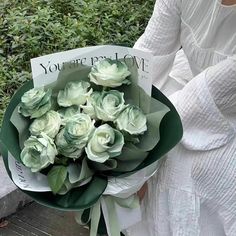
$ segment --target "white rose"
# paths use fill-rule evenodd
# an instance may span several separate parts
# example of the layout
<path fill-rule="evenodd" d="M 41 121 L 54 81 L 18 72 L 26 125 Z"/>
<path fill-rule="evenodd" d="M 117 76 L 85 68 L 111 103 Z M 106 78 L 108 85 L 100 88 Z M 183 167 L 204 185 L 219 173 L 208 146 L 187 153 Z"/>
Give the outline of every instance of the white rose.
<path fill-rule="evenodd" d="M 92 89 L 88 89 L 90 88 L 90 84 L 88 82 L 80 81 L 78 82 L 71 82 L 67 83 L 64 90 L 59 91 L 57 99 L 59 105 L 63 107 L 68 107 L 74 105 L 82 105 L 86 103 L 87 97 L 89 97 L 92 92 Z"/>
<path fill-rule="evenodd" d="M 96 162 L 103 163 L 110 158 L 120 155 L 121 152 L 124 144 L 124 138 L 120 131 L 114 129 L 110 126 L 107 124 L 105 124 L 98 127 L 93 134 L 92 138 L 90 139 L 86 148 L 85 149 L 88 159 L 89 159 Z"/>
<path fill-rule="evenodd" d="M 48 90 L 45 91 L 44 88 L 35 88 L 30 90 L 25 93 L 24 94 L 21 99 L 21 103 L 19 105 L 19 110 L 18 110 L 23 116 L 33 118 L 37 118 L 43 115 L 48 111 L 51 109 L 51 105 L 52 105 L 51 101 L 51 97 L 52 91 L 48 89 Z"/>
<path fill-rule="evenodd" d="M 144 134 L 143 133 L 147 130 L 147 124 L 146 126 L 147 120 L 147 119 L 140 108 L 136 106 L 132 105 L 128 105 L 119 115 L 115 122 L 119 130 L 123 130 L 127 132 L 132 135 Z"/>
<path fill-rule="evenodd" d="M 122 110 L 125 108 L 124 94 L 118 91 L 114 90 L 109 90 L 111 91 L 103 91 L 97 98 L 95 102 L 95 106 L 96 116 L 100 119 L 104 121 L 114 121 Z"/>
<path fill-rule="evenodd" d="M 48 112 L 39 118 L 35 119 L 30 126 L 29 129 L 31 133 L 31 134 L 36 136 L 43 132 L 49 136 L 49 137 L 54 138 L 57 134 L 59 132 L 60 126 L 62 122 L 59 114 L 55 111 L 48 111 Z"/>
<path fill-rule="evenodd" d="M 97 63 L 93 66 L 89 75 L 90 81 L 98 85 L 100 85 L 106 87 L 117 87 L 122 85 L 123 84 L 130 84 L 130 81 L 126 78 L 131 74 L 128 69 L 128 68 L 125 63 L 116 60 L 106 59 Z"/>
<path fill-rule="evenodd" d="M 52 139 L 42 132 L 39 137 L 32 136 L 31 135 L 29 139 L 25 141 L 24 145 L 25 145 L 21 153 L 21 159 L 22 161 L 25 166 L 30 168 L 32 172 L 37 172 L 49 166 L 49 165 L 54 163 L 55 158 L 58 153 L 55 145 Z"/>

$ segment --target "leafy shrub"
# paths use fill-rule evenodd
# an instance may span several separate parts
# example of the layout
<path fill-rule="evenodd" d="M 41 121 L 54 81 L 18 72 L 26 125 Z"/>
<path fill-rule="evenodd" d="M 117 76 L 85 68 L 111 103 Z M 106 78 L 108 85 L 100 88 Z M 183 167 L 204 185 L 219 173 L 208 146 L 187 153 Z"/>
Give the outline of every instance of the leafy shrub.
<path fill-rule="evenodd" d="M 0 124 L 1 122 L 3 113 L 10 98 L 14 92 L 22 83 L 31 78 L 30 60 L 31 58 L 55 52 L 67 50 L 80 47 L 103 44 L 115 44 L 127 46 L 132 46 L 143 31 L 152 12 L 154 0 L 131 0 L 127 1 L 123 0 L 58 0 L 2 0 L 0 4 Z"/>

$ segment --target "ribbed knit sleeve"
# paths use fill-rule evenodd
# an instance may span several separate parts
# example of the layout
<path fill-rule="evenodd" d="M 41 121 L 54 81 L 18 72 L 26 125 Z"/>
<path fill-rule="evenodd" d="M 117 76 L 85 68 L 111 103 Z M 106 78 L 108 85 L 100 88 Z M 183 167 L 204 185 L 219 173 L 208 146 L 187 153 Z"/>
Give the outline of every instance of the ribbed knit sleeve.
<path fill-rule="evenodd" d="M 235 136 L 236 120 L 236 60 L 228 58 L 215 65 L 208 68 L 194 78 L 181 90 L 176 92 L 168 98 L 172 101 L 179 113 L 183 124 L 184 134 L 181 143 L 189 150 L 199 150 L 204 151 L 214 149 L 226 144 Z"/>
<path fill-rule="evenodd" d="M 134 46 L 134 48 L 150 52 L 155 56 L 154 75 L 154 79 L 153 84 L 160 89 L 164 86 L 167 81 L 168 76 L 173 64 L 174 59 L 176 54 L 180 47 L 180 25 L 181 21 L 180 17 L 181 7 L 181 0 L 157 0 L 154 9 L 153 13 L 150 19 L 145 31 L 141 37 L 137 41 Z"/>

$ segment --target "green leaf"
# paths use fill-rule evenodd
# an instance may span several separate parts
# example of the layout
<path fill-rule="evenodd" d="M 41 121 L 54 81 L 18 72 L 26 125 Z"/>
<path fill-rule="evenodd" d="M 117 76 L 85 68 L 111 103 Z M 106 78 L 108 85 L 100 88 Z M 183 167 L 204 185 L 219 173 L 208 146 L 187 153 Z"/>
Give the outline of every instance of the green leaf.
<path fill-rule="evenodd" d="M 50 188 L 51 188 L 53 193 L 56 194 L 60 190 L 64 183 L 67 176 L 67 168 L 64 166 L 54 166 L 49 172 L 47 176 Z"/>

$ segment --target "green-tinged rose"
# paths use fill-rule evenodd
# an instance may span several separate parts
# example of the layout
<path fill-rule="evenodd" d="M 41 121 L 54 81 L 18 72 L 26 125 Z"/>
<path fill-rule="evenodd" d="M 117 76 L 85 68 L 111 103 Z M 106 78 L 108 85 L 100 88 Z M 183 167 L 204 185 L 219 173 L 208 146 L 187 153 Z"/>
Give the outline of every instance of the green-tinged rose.
<path fill-rule="evenodd" d="M 96 162 L 103 163 L 110 158 L 120 155 L 122 148 L 124 144 L 124 138 L 121 132 L 113 128 L 107 124 L 105 124 L 98 127 L 93 134 L 92 138 L 90 139 L 86 148 L 85 149 L 88 159 L 89 159 Z"/>
<path fill-rule="evenodd" d="M 70 106 L 72 107 L 64 108 L 63 108 L 57 111 L 59 113 L 62 120 L 62 125 L 64 125 L 68 122 L 72 120 L 76 119 L 76 115 L 79 114 L 80 114 L 80 108 L 77 106 Z"/>
<path fill-rule="evenodd" d="M 96 117 L 97 119 L 95 110 L 96 102 L 97 99 L 100 95 L 100 93 L 95 91 L 95 92 L 92 93 L 90 97 L 87 98 L 87 101 L 85 105 L 81 105 L 80 107 L 82 108 L 84 113 L 89 115 L 92 119 L 96 119 Z"/>
<path fill-rule="evenodd" d="M 125 108 L 124 94 L 118 91 L 114 90 L 109 90 L 111 91 L 104 91 L 99 95 L 101 96 L 97 97 L 95 106 L 96 116 L 100 119 L 104 121 L 114 121 L 122 110 Z"/>
<path fill-rule="evenodd" d="M 48 111 L 51 109 L 52 103 L 51 99 L 52 91 L 49 89 L 45 91 L 44 88 L 35 88 L 28 91 L 23 95 L 21 99 L 21 103 L 19 105 L 19 110 L 18 110 L 23 116 L 33 118 L 37 118 L 43 115 Z"/>
<path fill-rule="evenodd" d="M 39 118 L 35 119 L 30 126 L 30 128 L 29 129 L 32 135 L 37 136 L 41 133 L 43 132 L 49 136 L 49 137 L 53 138 L 58 134 L 62 121 L 58 112 L 54 111 L 48 111 L 48 112 Z"/>
<path fill-rule="evenodd" d="M 68 157 L 75 158 L 79 158 L 81 154 L 83 149 L 86 145 L 90 137 L 92 132 L 94 129 L 94 123 L 91 119 L 87 114 L 80 113 L 76 115 L 76 119 L 73 120 L 66 123 L 65 127 L 60 131 L 56 138 L 56 144 L 58 148 L 59 153 L 60 153 Z"/>
<path fill-rule="evenodd" d="M 25 141 L 24 147 L 21 153 L 21 159 L 23 163 L 26 167 L 30 168 L 32 172 L 37 172 L 49 166 L 49 165 L 54 163 L 55 158 L 58 153 L 55 145 L 52 139 L 42 132 L 41 135 L 37 137 L 35 136 L 30 136 L 30 138 L 29 139 Z"/>
<path fill-rule="evenodd" d="M 90 81 L 98 85 L 100 85 L 106 87 L 117 87 L 122 85 L 123 84 L 130 84 L 130 81 L 126 78 L 131 74 L 128 69 L 128 68 L 125 63 L 116 60 L 106 59 L 97 63 L 93 66 L 89 75 Z"/>
<path fill-rule="evenodd" d="M 80 157 L 83 151 L 83 149 L 81 149 L 76 146 L 72 144 L 67 143 L 67 142 L 64 137 L 65 128 L 61 130 L 56 137 L 55 141 L 57 148 L 58 152 L 63 155 L 70 158 L 77 159 Z"/>
<path fill-rule="evenodd" d="M 136 106 L 132 105 L 128 105 L 119 115 L 115 122 L 117 124 L 117 128 L 120 130 L 123 130 L 127 132 L 132 135 L 134 135 L 143 134 L 147 129 L 147 124 L 146 126 L 147 120 L 147 119 L 140 108 Z"/>
<path fill-rule="evenodd" d="M 77 119 L 69 122 L 65 125 L 65 129 L 64 136 L 66 141 L 71 144 L 78 146 L 79 148 L 83 148 L 86 145 L 91 133 L 94 129 L 94 121 L 92 121 L 90 117 L 86 114 L 81 113 L 76 116 Z"/>
<path fill-rule="evenodd" d="M 90 88 L 90 83 L 82 81 L 72 82 L 67 83 L 64 90 L 59 91 L 57 99 L 59 105 L 63 107 L 69 107 L 73 105 L 78 105 L 76 106 L 82 105 L 86 103 L 87 97 L 89 97 L 92 92 L 92 89 L 88 89 Z"/>

